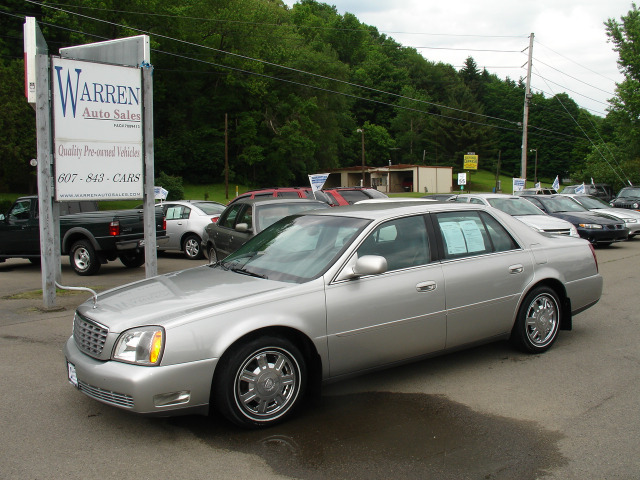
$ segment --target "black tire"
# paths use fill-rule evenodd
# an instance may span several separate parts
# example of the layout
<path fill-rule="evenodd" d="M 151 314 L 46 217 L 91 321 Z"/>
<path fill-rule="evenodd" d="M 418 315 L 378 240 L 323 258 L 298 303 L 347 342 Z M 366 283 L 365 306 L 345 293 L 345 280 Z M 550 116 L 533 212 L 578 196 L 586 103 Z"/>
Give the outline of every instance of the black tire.
<path fill-rule="evenodd" d="M 207 254 L 210 265 L 215 263 L 219 260 L 218 257 L 217 253 L 214 246 L 210 245 L 208 248 Z"/>
<path fill-rule="evenodd" d="M 91 243 L 87 240 L 78 240 L 72 246 L 69 255 L 71 265 L 77 274 L 83 276 L 89 276 L 97 273 L 101 265 L 100 261 Z"/>
<path fill-rule="evenodd" d="M 212 398 L 218 411 L 230 421 L 244 428 L 262 428 L 271 426 L 282 421 L 290 416 L 300 404 L 304 396 L 307 383 L 307 369 L 305 360 L 299 349 L 294 344 L 283 338 L 266 336 L 251 340 L 235 347 L 224 355 L 218 365 L 212 388 Z"/>
<path fill-rule="evenodd" d="M 200 259 L 202 256 L 201 241 L 200 237 L 194 234 L 190 234 L 185 237 L 182 244 L 182 250 L 185 255 L 188 259 L 195 260 Z"/>
<path fill-rule="evenodd" d="M 558 296 L 552 288 L 542 286 L 534 288 L 525 298 L 519 310 L 511 335 L 511 340 L 514 346 L 527 353 L 542 353 L 549 349 L 555 341 L 557 337 L 562 318 L 561 304 Z"/>
<path fill-rule="evenodd" d="M 125 267 L 130 268 L 136 268 L 142 266 L 145 262 L 145 255 L 144 251 L 133 251 L 129 252 L 124 252 L 118 255 L 121 262 Z"/>

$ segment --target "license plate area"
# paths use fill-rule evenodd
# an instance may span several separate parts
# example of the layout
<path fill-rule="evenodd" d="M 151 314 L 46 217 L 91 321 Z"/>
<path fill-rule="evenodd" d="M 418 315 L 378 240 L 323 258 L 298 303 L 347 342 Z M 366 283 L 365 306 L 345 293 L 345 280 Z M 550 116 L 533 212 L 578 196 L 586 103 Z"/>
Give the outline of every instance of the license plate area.
<path fill-rule="evenodd" d="M 71 363 L 67 361 L 67 367 L 68 379 L 69 381 L 74 387 L 79 388 L 78 381 L 76 373 L 76 369 L 74 365 Z"/>

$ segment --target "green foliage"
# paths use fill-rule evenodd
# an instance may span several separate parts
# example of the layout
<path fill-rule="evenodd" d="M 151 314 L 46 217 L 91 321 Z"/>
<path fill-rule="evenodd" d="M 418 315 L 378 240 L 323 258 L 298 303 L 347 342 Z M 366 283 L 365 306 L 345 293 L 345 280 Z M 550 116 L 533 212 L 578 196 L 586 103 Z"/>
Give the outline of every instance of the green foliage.
<path fill-rule="evenodd" d="M 27 161 L 35 157 L 35 115 L 22 96 L 22 16 L 26 14 L 37 16 L 51 49 L 140 34 L 138 30 L 150 32 L 154 73 L 154 126 L 156 171 L 192 185 L 222 185 L 228 172 L 229 183 L 261 186 L 306 184 L 308 174 L 361 164 L 361 136 L 356 129 L 364 128 L 367 166 L 403 163 L 452 166 L 459 171 L 464 153 L 474 150 L 483 166 L 495 172 L 499 157 L 502 171 L 509 178 L 520 175 L 524 87 L 521 81 L 503 80 L 479 68 L 471 56 L 459 72 L 450 65 L 431 62 L 413 48 L 407 48 L 348 13 L 340 14 L 335 6 L 313 0 L 300 0 L 290 8 L 279 0 L 190 0 L 186 2 L 163 0 L 116 2 L 109 0 L 68 0 L 61 11 L 15 0 L 6 0 L 0 9 L 0 26 L 5 34 L 0 40 L 0 101 L 4 109 L 0 121 L 0 190 L 34 191 L 35 175 Z M 552 178 L 573 173 L 582 175 L 594 168 L 591 143 L 584 140 L 584 132 L 618 148 L 625 169 L 639 154 L 640 68 L 638 12 L 634 6 L 621 24 L 610 19 L 607 29 L 628 79 L 620 85 L 612 113 L 604 120 L 589 114 L 564 94 L 551 98 L 535 93 L 530 110 L 529 146 L 538 153 L 537 175 Z M 527 177 L 532 178 L 536 169 L 530 154 Z M 101 18 L 104 22 L 88 21 L 85 16 Z M 176 185 L 166 189 L 176 196 Z"/>
<path fill-rule="evenodd" d="M 160 174 L 156 176 L 155 182 L 155 186 L 159 186 L 165 189 L 169 192 L 167 196 L 167 200 L 179 200 L 184 199 L 184 194 L 183 181 L 181 177 L 173 176 L 167 174 L 161 171 Z"/>

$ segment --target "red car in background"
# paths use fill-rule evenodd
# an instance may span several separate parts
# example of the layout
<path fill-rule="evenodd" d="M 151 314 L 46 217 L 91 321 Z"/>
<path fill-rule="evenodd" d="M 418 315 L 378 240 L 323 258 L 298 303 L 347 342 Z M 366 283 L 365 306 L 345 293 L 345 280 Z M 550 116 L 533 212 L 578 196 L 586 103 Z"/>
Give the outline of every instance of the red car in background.
<path fill-rule="evenodd" d="M 323 189 L 314 193 L 310 187 L 272 187 L 252 190 L 238 196 L 229 202 L 230 205 L 240 199 L 249 198 L 268 198 L 272 197 L 281 198 L 299 198 L 314 199 L 323 201 L 331 206 L 341 206 L 353 204 L 358 201 L 374 198 L 387 198 L 387 195 L 373 188 L 365 187 L 339 187 Z"/>

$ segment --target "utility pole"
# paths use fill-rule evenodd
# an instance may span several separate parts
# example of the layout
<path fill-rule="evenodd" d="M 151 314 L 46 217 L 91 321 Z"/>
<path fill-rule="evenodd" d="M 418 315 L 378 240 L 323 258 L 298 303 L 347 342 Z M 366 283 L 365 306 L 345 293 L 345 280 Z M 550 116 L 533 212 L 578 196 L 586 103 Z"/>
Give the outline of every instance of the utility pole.
<path fill-rule="evenodd" d="M 534 38 L 534 33 L 531 32 L 528 53 L 526 89 L 524 104 L 523 125 L 522 151 L 521 164 L 521 178 L 526 179 L 527 177 L 527 136 L 528 128 L 529 106 L 530 100 L 532 96 L 530 89 L 531 80 L 532 58 L 532 54 Z"/>
<path fill-rule="evenodd" d="M 228 155 L 228 115 L 229 114 L 225 113 L 225 197 L 228 201 L 229 198 L 228 189 L 228 174 L 229 170 Z"/>

